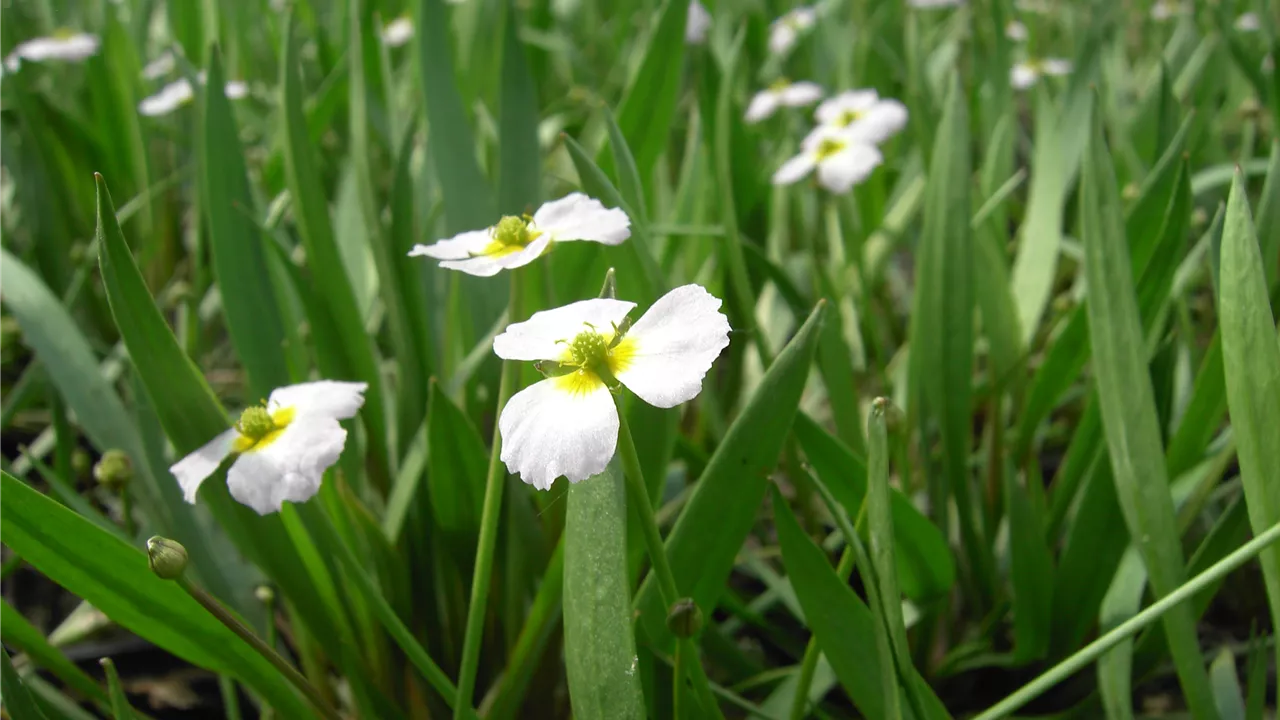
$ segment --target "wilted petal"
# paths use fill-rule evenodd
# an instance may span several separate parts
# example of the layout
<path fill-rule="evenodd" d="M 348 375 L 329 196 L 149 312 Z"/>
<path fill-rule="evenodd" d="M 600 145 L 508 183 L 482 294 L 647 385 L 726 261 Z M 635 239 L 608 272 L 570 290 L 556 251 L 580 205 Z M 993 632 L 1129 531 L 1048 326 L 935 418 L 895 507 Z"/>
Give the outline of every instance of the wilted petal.
<path fill-rule="evenodd" d="M 518 474 L 524 482 L 544 490 L 549 489 L 556 478 L 562 475 L 574 483 L 603 471 L 614 454 L 618 435 L 619 421 L 611 393 L 597 377 L 581 371 L 567 376 L 543 380 L 516 394 L 503 409 L 499 421 L 502 444 L 501 459 L 511 473 Z"/>
<path fill-rule="evenodd" d="M 225 458 L 230 454 L 237 434 L 237 430 L 233 428 L 225 431 L 169 468 L 170 473 L 178 480 L 186 502 L 194 504 L 200 486 L 204 480 L 215 472 Z"/>
<path fill-rule="evenodd" d="M 308 500 L 318 492 L 325 471 L 337 462 L 343 450 L 347 433 L 333 417 L 299 417 L 292 422 L 269 444 L 241 455 L 228 471 L 228 488 L 233 498 L 263 515 L 279 511 L 284 501 L 300 503 Z"/>
<path fill-rule="evenodd" d="M 818 183 L 831 192 L 839 194 L 847 192 L 855 185 L 864 180 L 882 161 L 882 155 L 873 145 L 860 143 L 851 143 L 848 147 L 819 163 L 817 169 Z"/>
<path fill-rule="evenodd" d="M 610 245 L 617 245 L 623 242 L 630 236 L 629 219 L 625 212 L 616 208 L 605 208 L 600 202 L 581 193 L 572 193 L 566 197 L 543 204 L 534 214 L 532 228 L 550 235 L 552 240 L 559 242 L 579 240 L 588 240 Z"/>
<path fill-rule="evenodd" d="M 494 339 L 494 352 L 500 357 L 511 360 L 555 360 L 563 354 L 566 346 L 558 341 L 571 341 L 590 324 L 601 332 L 612 332 L 613 324 L 621 323 L 627 314 L 635 307 L 634 303 L 605 298 L 599 298 L 575 302 L 558 308 L 536 312 L 528 320 L 510 325 Z"/>
<path fill-rule="evenodd" d="M 363 393 L 367 390 L 367 384 L 363 382 L 351 382 L 322 380 L 313 382 L 301 383 L 277 389 L 271 393 L 268 403 L 269 409 L 294 408 L 298 416 L 311 416 L 344 419 L 353 417 L 364 403 Z"/>
<path fill-rule="evenodd" d="M 658 407 L 668 408 L 692 399 L 700 392 L 703 379 L 714 361 L 728 344 L 730 327 L 727 319 L 719 310 L 722 302 L 698 285 L 686 285 L 672 290 L 658 300 L 629 330 L 623 343 L 630 345 L 628 359 L 615 374 L 618 380 L 643 400 Z"/>

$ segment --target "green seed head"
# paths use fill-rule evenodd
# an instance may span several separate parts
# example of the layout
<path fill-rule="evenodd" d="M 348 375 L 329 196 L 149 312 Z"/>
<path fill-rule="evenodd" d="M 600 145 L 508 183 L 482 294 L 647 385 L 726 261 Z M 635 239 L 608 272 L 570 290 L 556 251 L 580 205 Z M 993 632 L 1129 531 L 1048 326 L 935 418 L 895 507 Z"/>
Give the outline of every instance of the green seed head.
<path fill-rule="evenodd" d="M 277 428 L 266 408 L 259 406 L 255 406 L 244 410 L 236 426 L 241 435 L 256 441 L 261 439 Z"/>
<path fill-rule="evenodd" d="M 677 638 L 690 638 L 696 635 L 701 628 L 703 620 L 701 611 L 691 598 L 683 598 L 678 600 L 671 606 L 667 619 L 667 627 Z"/>
<path fill-rule="evenodd" d="M 111 449 L 104 453 L 93 469 L 93 474 L 97 482 L 111 490 L 117 492 L 127 486 L 133 476 L 132 462 L 127 454 L 117 449 Z"/>
<path fill-rule="evenodd" d="M 604 362 L 607 354 L 608 347 L 603 337 L 593 330 L 585 330 L 577 335 L 571 343 L 569 348 L 573 363 L 582 367 L 597 367 Z"/>
<path fill-rule="evenodd" d="M 155 535 L 147 541 L 147 550 L 150 569 L 160 578 L 170 580 L 180 577 L 184 571 L 188 560 L 187 552 L 181 544 L 173 540 Z"/>
<path fill-rule="evenodd" d="M 524 219 L 516 216 L 504 216 L 494 228 L 493 235 L 495 240 L 505 246 L 527 246 L 532 239 L 529 232 L 527 224 Z"/>

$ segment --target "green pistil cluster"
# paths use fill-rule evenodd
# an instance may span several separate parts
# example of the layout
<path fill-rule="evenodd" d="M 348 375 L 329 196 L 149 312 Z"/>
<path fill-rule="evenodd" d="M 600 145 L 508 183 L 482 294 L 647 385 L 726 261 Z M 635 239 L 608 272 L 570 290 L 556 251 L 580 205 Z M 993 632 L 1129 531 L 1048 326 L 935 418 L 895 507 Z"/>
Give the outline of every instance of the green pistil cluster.
<path fill-rule="evenodd" d="M 817 159 L 820 161 L 830 157 L 841 151 L 845 146 L 845 142 L 830 138 L 824 138 L 819 144 L 816 150 Z"/>
<path fill-rule="evenodd" d="M 535 238 L 529 230 L 527 221 L 523 218 L 516 216 L 504 216 L 494 228 L 493 233 L 494 240 L 504 246 L 512 246 L 525 247 Z"/>
<path fill-rule="evenodd" d="M 608 346 L 603 337 L 592 329 L 581 331 L 569 344 L 569 350 L 573 364 L 583 368 L 595 370 L 605 366 L 607 361 Z"/>
<path fill-rule="evenodd" d="M 256 406 L 245 409 L 236 425 L 237 430 L 242 436 L 257 442 L 278 428 L 265 407 Z"/>

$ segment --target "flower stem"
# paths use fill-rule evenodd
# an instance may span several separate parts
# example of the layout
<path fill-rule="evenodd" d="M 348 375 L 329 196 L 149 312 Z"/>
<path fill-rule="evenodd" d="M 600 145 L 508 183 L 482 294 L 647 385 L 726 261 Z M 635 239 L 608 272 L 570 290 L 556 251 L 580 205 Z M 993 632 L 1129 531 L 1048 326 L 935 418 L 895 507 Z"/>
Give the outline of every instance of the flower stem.
<path fill-rule="evenodd" d="M 625 412 L 615 394 L 619 420 L 619 452 L 625 475 L 629 505 L 635 509 L 640 520 L 652 566 L 665 606 L 669 609 L 680 597 L 665 551 L 665 547 L 659 530 Z M 701 664 L 696 646 L 690 638 L 679 638 L 678 642 L 684 655 L 683 659 L 699 701 L 710 716 L 718 718 L 722 716 L 710 688 L 709 681 Z"/>
<path fill-rule="evenodd" d="M 326 720 L 340 720 L 339 714 L 321 697 L 318 691 L 301 673 L 270 647 L 250 629 L 243 624 L 206 591 L 182 575 L 174 580 L 194 599 L 219 621 L 231 630 L 280 671 L 283 676 L 291 682 Z"/>
<path fill-rule="evenodd" d="M 489 592 L 506 473 L 501 458 L 501 436 L 495 419 L 477 550 L 455 699 L 453 704 L 454 720 L 461 720 L 471 714 L 472 703 Z M 520 367 L 516 361 L 504 360 L 502 368 L 495 417 L 499 417 L 502 410 L 517 386 Z M 522 320 L 522 270 L 511 270 L 508 322 L 514 323 Z"/>

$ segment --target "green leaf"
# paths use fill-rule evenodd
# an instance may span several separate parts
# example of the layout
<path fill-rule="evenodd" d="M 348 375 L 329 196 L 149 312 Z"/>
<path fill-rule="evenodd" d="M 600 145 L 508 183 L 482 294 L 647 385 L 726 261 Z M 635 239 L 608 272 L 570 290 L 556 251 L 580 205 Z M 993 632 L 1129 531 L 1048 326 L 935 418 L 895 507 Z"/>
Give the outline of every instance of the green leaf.
<path fill-rule="evenodd" d="M 215 619 L 175 583 L 161 579 L 149 570 L 146 554 L 105 532 L 5 473 L 0 473 L 0 503 L 6 520 L 0 527 L 0 540 L 46 576 L 136 634 L 187 661 L 213 671 L 230 674 L 263 696 L 278 712 L 288 716 L 305 717 L 311 712 L 286 679 L 266 660 Z"/>
<path fill-rule="evenodd" d="M 489 454 L 484 442 L 468 417 L 452 403 L 437 383 L 432 382 L 427 421 L 427 482 L 432 516 L 445 539 L 458 555 L 460 569 L 469 576 L 479 526 L 484 494 L 484 480 L 488 465 Z"/>
<path fill-rule="evenodd" d="M 680 92 L 685 48 L 685 29 L 690 0 L 665 0 L 656 27 L 649 37 L 639 69 L 630 82 L 619 106 L 618 126 L 635 154 L 635 164 L 640 178 L 648 177 L 658 157 L 664 151 Z"/>
<path fill-rule="evenodd" d="M 24 653 L 33 664 L 50 672 L 69 688 L 103 706 L 107 705 L 108 697 L 99 684 L 76 665 L 61 650 L 50 643 L 42 632 L 28 622 L 26 618 L 6 601 L 0 601 L 0 637 L 6 645 Z"/>
<path fill-rule="evenodd" d="M 46 717 L 36 704 L 28 689 L 19 677 L 8 654 L 4 649 L 0 647 L 0 689 L 3 695 L 4 706 L 10 716 L 22 720 L 44 720 Z"/>
<path fill-rule="evenodd" d="M 1229 648 L 1222 648 L 1210 665 L 1210 673 L 1218 716 L 1222 720 L 1245 720 L 1245 704 L 1236 669 L 1235 655 Z"/>
<path fill-rule="evenodd" d="M 1271 313 L 1263 264 L 1246 197 L 1243 177 L 1237 171 L 1230 193 L 1222 245 L 1219 302 L 1224 372 L 1228 402 L 1250 522 L 1255 533 L 1261 532 L 1280 520 L 1280 444 L 1275 441 L 1280 422 L 1280 348 L 1277 344 L 1275 319 Z M 1280 619 L 1280 553 L 1272 546 L 1262 553 L 1261 564 L 1273 621 Z"/>
<path fill-rule="evenodd" d="M 565 527 L 564 587 L 563 591 L 565 659 L 573 716 L 590 720 L 645 717 L 632 624 L 626 549 L 626 497 L 623 475 L 608 468 L 600 474 L 569 486 Z"/>
<path fill-rule="evenodd" d="M 1012 472 L 1003 472 L 1006 517 L 1008 522 L 1010 563 L 1009 573 L 1013 588 L 1015 658 L 1023 662 L 1042 658 L 1049 650 L 1054 584 L 1054 561 L 1048 545 L 1042 515 L 1036 509 L 1029 492 L 1017 480 Z"/>
<path fill-rule="evenodd" d="M 289 384 L 291 377 L 284 352 L 285 332 L 262 244 L 262 235 L 254 220 L 255 208 L 250 191 L 239 133 L 230 104 L 223 91 L 225 82 L 220 55 L 215 46 L 206 64 L 208 76 L 202 94 L 202 113 L 200 175 L 201 206 L 208 229 L 214 271 L 232 344 L 248 375 L 251 398 L 266 398 L 273 389 Z"/>
<path fill-rule="evenodd" d="M 1088 286 L 1088 319 L 1100 408 L 1119 503 L 1131 536 L 1136 539 L 1156 595 L 1163 598 L 1184 581 L 1184 561 L 1178 539 L 1150 377 L 1147 368 L 1144 340 L 1121 215 L 1119 194 L 1097 112 L 1082 172 L 1079 225 L 1085 248 L 1085 263 Z M 1189 608 L 1181 606 L 1171 609 L 1163 618 L 1182 688 L 1192 712 L 1212 716 L 1212 698 Z"/>
<path fill-rule="evenodd" d="M 775 360 L 713 454 L 664 544 L 678 590 L 709 614 L 715 608 L 743 541 L 750 531 L 784 441 L 792 425 L 813 357 L 826 304 L 819 303 L 801 328 Z M 672 637 L 665 624 L 666 611 L 657 583 L 651 572 L 639 591 L 640 621 L 650 639 L 666 648 L 671 646 Z"/>
<path fill-rule="evenodd" d="M 500 213 L 517 215 L 534 210 L 540 198 L 541 157 L 537 133 L 539 117 L 536 88 L 519 34 L 520 28 L 520 16 L 514 0 L 504 2 L 503 37 L 499 123 L 498 209 Z"/>
<path fill-rule="evenodd" d="M 99 661 L 106 674 L 112 711 L 115 720 L 133 720 L 137 717 L 129 704 L 113 661 L 109 658 L 105 657 Z"/>

